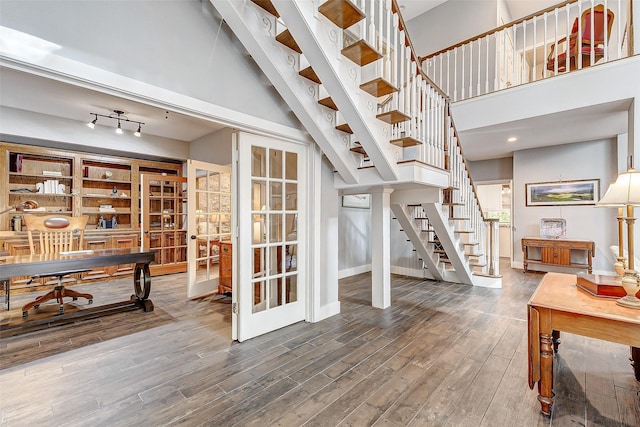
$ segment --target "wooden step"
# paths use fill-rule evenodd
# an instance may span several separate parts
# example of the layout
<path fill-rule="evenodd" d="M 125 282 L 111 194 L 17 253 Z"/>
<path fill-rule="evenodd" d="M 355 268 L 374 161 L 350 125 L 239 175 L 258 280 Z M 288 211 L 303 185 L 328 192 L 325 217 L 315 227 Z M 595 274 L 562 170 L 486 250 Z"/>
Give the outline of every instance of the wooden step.
<path fill-rule="evenodd" d="M 422 142 L 412 137 L 404 137 L 398 139 L 390 140 L 389 142 L 394 145 L 401 147 L 409 147 L 419 145 L 423 144 L 422 143 Z"/>
<path fill-rule="evenodd" d="M 276 36 L 276 40 L 281 43 L 300 54 L 303 52 L 296 42 L 288 29 L 287 29 Z"/>
<path fill-rule="evenodd" d="M 328 0 L 319 7 L 318 11 L 340 28 L 345 29 L 355 24 L 365 18 L 365 15 L 355 4 L 348 0 Z"/>
<path fill-rule="evenodd" d="M 348 123 L 344 123 L 337 126 L 336 127 L 337 130 L 350 134 L 353 134 L 353 132 Z"/>
<path fill-rule="evenodd" d="M 462 242 L 462 245 L 467 246 L 478 246 L 479 244 L 479 242 Z"/>
<path fill-rule="evenodd" d="M 374 165 L 364 165 L 366 166 L 361 166 L 357 168 L 360 170 L 366 169 L 370 168 L 374 168 L 376 166 Z"/>
<path fill-rule="evenodd" d="M 358 146 L 350 148 L 350 151 L 361 154 L 366 155 L 366 153 L 363 147 L 361 146 Z"/>
<path fill-rule="evenodd" d="M 321 99 L 317 102 L 320 104 L 333 110 L 338 111 L 338 108 L 330 97 L 326 97 L 326 98 Z"/>
<path fill-rule="evenodd" d="M 389 82 L 384 79 L 380 77 L 360 85 L 360 89 L 361 89 L 375 97 L 379 97 L 394 93 L 399 90 Z"/>
<path fill-rule="evenodd" d="M 299 72 L 299 75 L 308 79 L 316 83 L 321 84 L 321 82 L 319 78 L 311 66 L 309 66 Z"/>
<path fill-rule="evenodd" d="M 473 231 L 469 230 L 454 230 L 454 234 L 470 234 L 474 233 Z"/>
<path fill-rule="evenodd" d="M 461 217 L 453 217 L 449 218 L 449 220 L 460 221 L 464 220 L 468 220 L 471 218 Z"/>
<path fill-rule="evenodd" d="M 254 3 L 272 15 L 279 18 L 280 16 L 276 9 L 275 8 L 271 0 L 252 0 L 253 4 Z"/>
<path fill-rule="evenodd" d="M 441 204 L 444 206 L 464 206 L 464 204 L 463 203 L 455 202 L 445 202 Z"/>
<path fill-rule="evenodd" d="M 342 49 L 341 53 L 346 57 L 355 63 L 361 66 L 364 66 L 383 57 L 374 47 L 364 40 L 360 40 Z"/>
<path fill-rule="evenodd" d="M 378 114 L 376 118 L 381 120 L 389 124 L 395 124 L 403 122 L 409 120 L 410 118 L 409 116 L 397 110 L 387 112 Z"/>

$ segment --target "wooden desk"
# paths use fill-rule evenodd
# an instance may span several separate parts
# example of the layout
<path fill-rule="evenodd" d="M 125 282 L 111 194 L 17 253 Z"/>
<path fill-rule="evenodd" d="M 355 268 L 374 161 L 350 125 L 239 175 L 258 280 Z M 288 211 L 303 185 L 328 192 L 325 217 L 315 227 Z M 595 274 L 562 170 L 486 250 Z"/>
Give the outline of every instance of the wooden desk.
<path fill-rule="evenodd" d="M 0 282 L 4 292 L 4 304 L 7 311 L 10 307 L 10 278 L 15 276 L 52 274 L 61 271 L 70 271 L 88 269 L 98 267 L 125 264 L 135 264 L 133 285 L 134 293 L 129 300 L 104 306 L 98 306 L 67 315 L 56 316 L 56 320 L 71 318 L 85 317 L 91 315 L 95 316 L 96 312 L 115 309 L 115 308 L 134 305 L 140 307 L 145 311 L 153 311 L 153 303 L 148 299 L 151 287 L 151 278 L 148 265 L 155 259 L 155 252 L 143 250 L 137 247 L 89 251 L 80 251 L 64 254 L 45 254 L 12 256 L 0 257 Z"/>
<path fill-rule="evenodd" d="M 592 272 L 592 259 L 595 255 L 595 244 L 593 241 L 581 240 L 551 239 L 538 237 L 526 237 L 521 240 L 523 254 L 524 272 L 527 272 L 529 264 L 533 264 L 552 265 L 571 268 L 586 269 L 590 275 Z M 574 251 L 582 251 L 586 253 L 586 263 L 576 263 L 571 261 L 571 256 Z M 530 248 L 540 248 L 540 257 L 531 257 Z"/>
<path fill-rule="evenodd" d="M 640 356 L 637 350 L 640 345 L 640 311 L 616 305 L 615 300 L 595 297 L 577 288 L 577 276 L 572 274 L 547 273 L 530 299 L 528 305 L 528 382 L 531 389 L 538 382 L 538 399 L 541 404 L 541 412 L 549 416 L 553 403 L 553 355 L 556 350 L 560 331 L 576 334 L 632 346 L 636 348 L 632 353 L 637 376 L 640 366 Z"/>

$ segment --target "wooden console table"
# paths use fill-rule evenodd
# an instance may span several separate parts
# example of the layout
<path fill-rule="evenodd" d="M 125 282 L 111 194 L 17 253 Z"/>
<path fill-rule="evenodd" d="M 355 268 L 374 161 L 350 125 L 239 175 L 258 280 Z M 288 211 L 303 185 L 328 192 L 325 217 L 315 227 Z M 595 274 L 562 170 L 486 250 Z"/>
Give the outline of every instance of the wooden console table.
<path fill-rule="evenodd" d="M 577 276 L 572 274 L 547 273 L 528 302 L 528 384 L 531 389 L 538 383 L 538 399 L 541 404 L 541 412 L 549 416 L 553 403 L 553 367 L 554 353 L 557 349 L 560 331 L 632 346 L 633 364 L 637 380 L 640 372 L 640 310 L 618 306 L 613 299 L 596 297 L 577 288 Z"/>
<path fill-rule="evenodd" d="M 586 240 L 577 240 L 555 239 L 526 237 L 521 240 L 523 254 L 524 272 L 527 272 L 529 264 L 536 264 L 556 266 L 581 269 L 587 269 L 590 275 L 592 272 L 592 259 L 595 255 L 595 242 Z M 586 263 L 572 263 L 571 256 L 573 251 L 581 251 L 586 252 Z M 530 248 L 540 248 L 540 258 L 531 258 Z"/>

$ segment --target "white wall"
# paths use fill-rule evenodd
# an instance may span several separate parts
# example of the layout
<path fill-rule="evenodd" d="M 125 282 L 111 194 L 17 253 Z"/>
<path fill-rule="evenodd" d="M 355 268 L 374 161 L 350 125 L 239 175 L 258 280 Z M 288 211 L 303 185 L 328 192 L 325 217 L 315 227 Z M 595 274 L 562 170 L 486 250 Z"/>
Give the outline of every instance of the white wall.
<path fill-rule="evenodd" d="M 617 245 L 617 224 L 616 220 L 617 210 L 610 208 L 597 208 L 593 206 L 569 206 L 529 207 L 525 206 L 525 184 L 530 183 L 569 180 L 600 179 L 600 197 L 617 175 L 617 140 L 600 140 L 543 148 L 518 151 L 514 153 L 514 172 L 512 194 L 513 199 L 514 253 L 514 264 L 521 267 L 523 258 L 520 241 L 524 237 L 535 237 L 539 236 L 541 218 L 565 218 L 567 223 L 567 239 L 594 240 L 596 248 L 596 255 L 593 261 L 594 271 L 612 272 L 614 259 L 609 250 L 609 245 Z M 540 270 L 545 270 L 544 266 L 539 266 Z M 577 270 L 566 270 L 571 273 Z"/>
<path fill-rule="evenodd" d="M 225 128 L 218 131 L 202 137 L 191 142 L 189 153 L 191 159 L 198 160 L 215 164 L 229 166 L 232 164 L 232 136 L 235 131 L 231 128 Z"/>
<path fill-rule="evenodd" d="M 407 22 L 407 26 L 411 40 L 418 55 L 423 56 L 430 54 L 480 34 L 496 27 L 497 5 L 497 0 L 450 0 Z"/>
<path fill-rule="evenodd" d="M 340 202 L 340 198 L 333 184 L 334 176 L 333 166 L 322 156 L 321 175 L 321 192 L 320 196 L 321 204 L 320 214 L 321 230 L 321 249 L 320 288 L 320 303 L 321 307 L 329 307 L 338 303 L 339 249 L 339 244 L 344 238 L 339 232 Z"/>
<path fill-rule="evenodd" d="M 299 124 L 288 108 L 226 25 L 222 24 L 210 2 L 197 0 L 69 1 L 2 0 L 2 12 L 0 16 L 0 25 L 31 35 L 59 46 L 54 54 L 152 85 L 284 125 L 299 128 Z"/>
<path fill-rule="evenodd" d="M 513 157 L 506 157 L 508 158 L 503 158 L 479 161 L 472 161 L 466 162 L 472 178 L 474 182 L 505 180 L 513 179 Z"/>
<path fill-rule="evenodd" d="M 371 270 L 371 210 L 345 207 L 340 207 L 339 210 L 338 222 L 339 230 L 338 248 L 339 262 L 338 266 L 341 278 Z"/>

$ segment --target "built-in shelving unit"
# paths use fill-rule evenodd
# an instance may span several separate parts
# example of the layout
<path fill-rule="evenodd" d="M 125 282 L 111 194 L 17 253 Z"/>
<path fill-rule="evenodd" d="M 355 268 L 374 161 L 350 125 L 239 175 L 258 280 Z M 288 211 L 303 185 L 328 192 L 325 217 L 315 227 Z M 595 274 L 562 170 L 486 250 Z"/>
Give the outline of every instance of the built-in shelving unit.
<path fill-rule="evenodd" d="M 58 214 L 71 216 L 88 215 L 89 220 L 85 234 L 85 245 L 87 249 L 103 249 L 125 246 L 139 246 L 143 244 L 141 205 L 141 174 L 167 177 L 167 182 L 178 177 L 182 182 L 163 185 L 158 196 L 153 196 L 152 206 L 160 212 L 153 218 L 161 227 L 154 231 L 154 249 L 158 250 L 157 260 L 152 269 L 154 275 L 186 270 L 186 231 L 183 226 L 186 222 L 186 206 L 183 191 L 186 187 L 186 179 L 182 177 L 182 163 L 138 159 L 0 142 L 0 211 L 9 209 L 4 215 L 0 215 L 0 246 L 12 254 L 29 253 L 24 223 L 20 218 L 27 213 L 40 214 Z M 109 277 L 131 273 L 131 266 L 114 266 L 113 268 L 85 273 L 82 280 L 103 280 Z M 12 208 L 26 201 L 34 201 L 38 209 L 18 210 Z M 13 230 L 15 221 L 21 224 Z"/>

